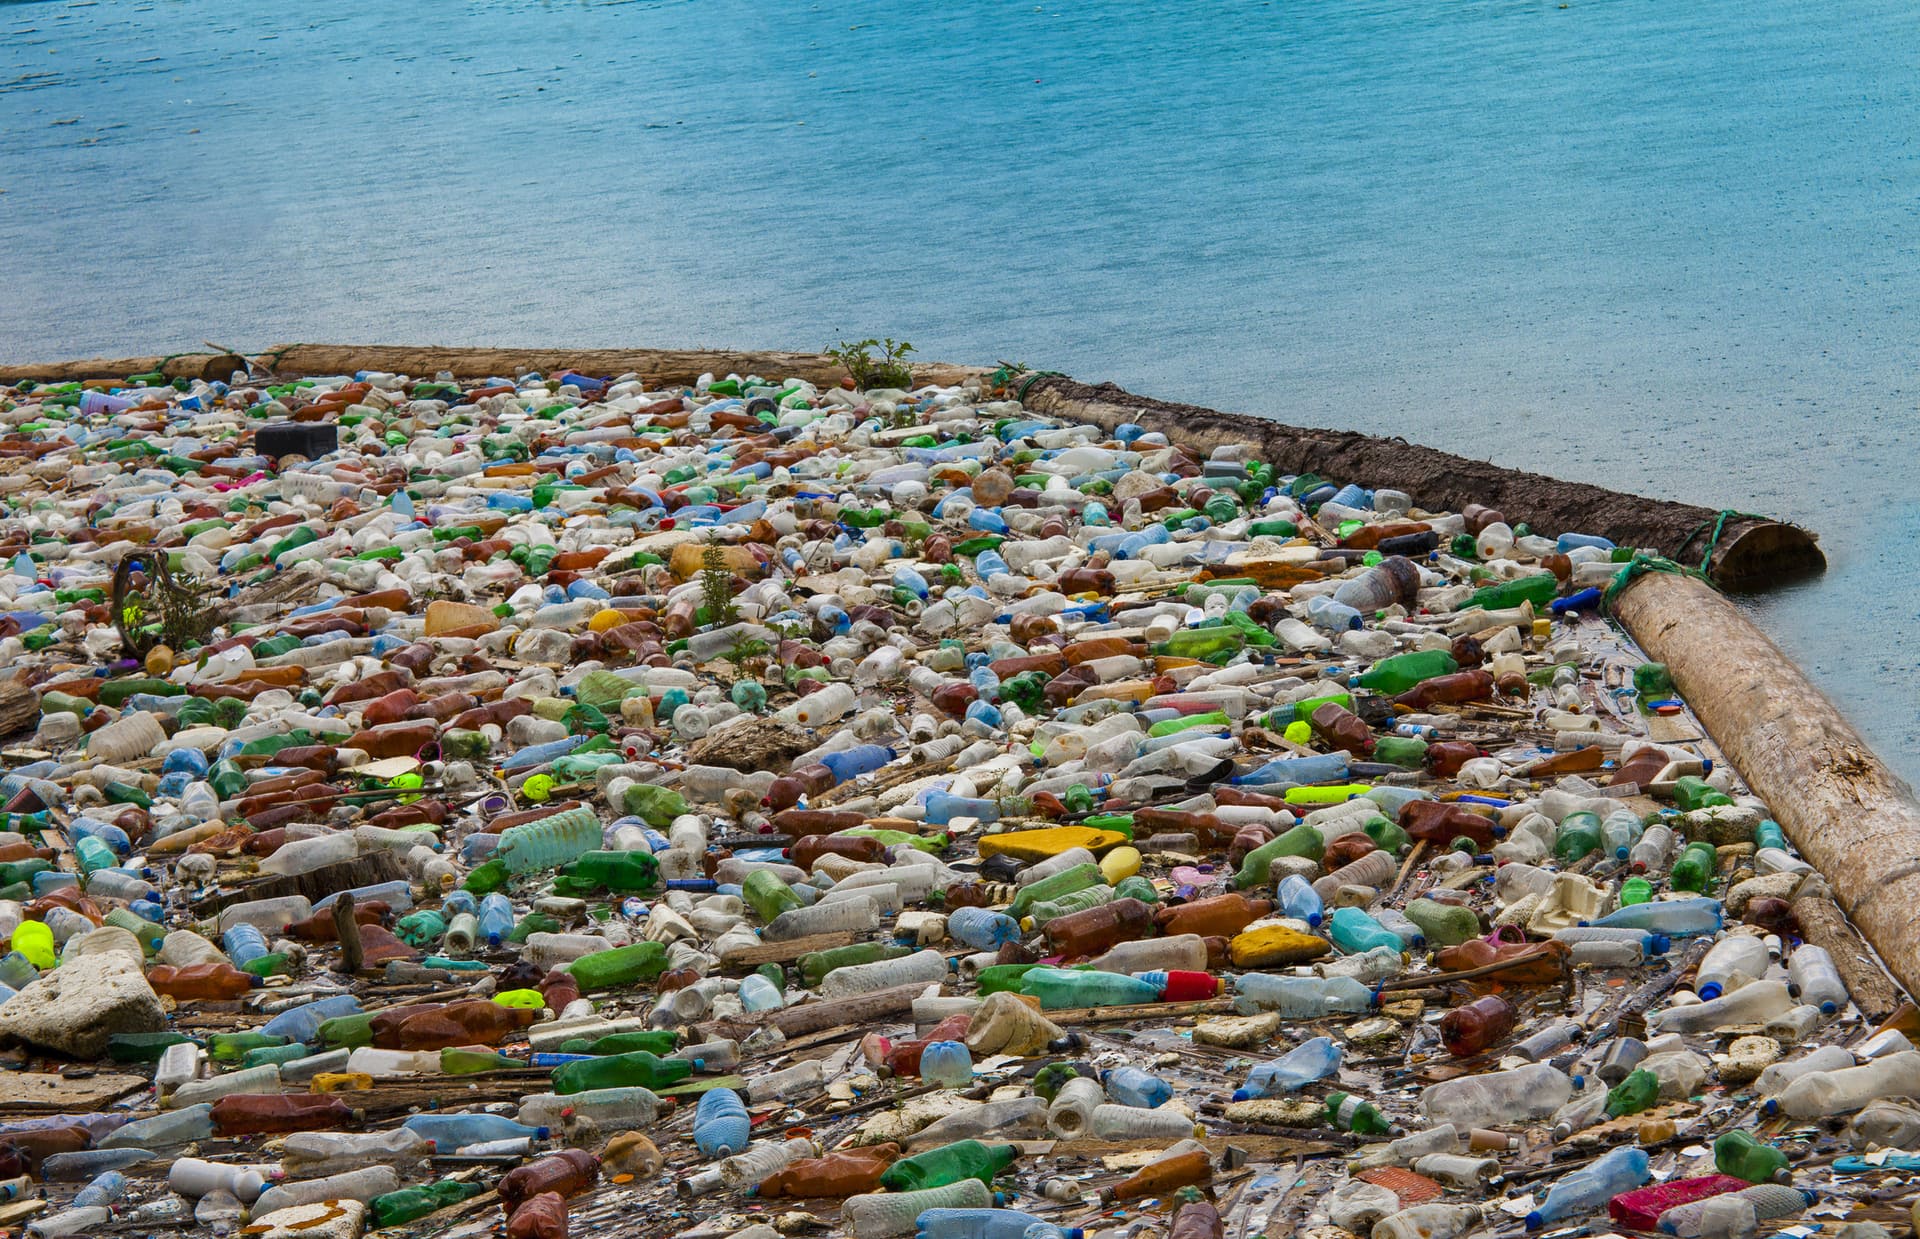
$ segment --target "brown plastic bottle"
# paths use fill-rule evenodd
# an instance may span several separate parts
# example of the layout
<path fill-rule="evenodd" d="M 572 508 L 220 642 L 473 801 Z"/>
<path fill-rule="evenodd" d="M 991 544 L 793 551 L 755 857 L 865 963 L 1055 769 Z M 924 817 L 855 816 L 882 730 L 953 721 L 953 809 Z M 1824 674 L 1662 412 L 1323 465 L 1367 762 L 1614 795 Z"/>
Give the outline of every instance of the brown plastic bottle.
<path fill-rule="evenodd" d="M 897 1077 L 918 1077 L 920 1073 L 920 1061 L 926 1047 L 937 1041 L 958 1040 L 964 1037 L 971 1021 L 971 1014 L 958 1014 L 946 1018 L 929 1031 L 927 1037 L 895 1043 L 888 1050 L 884 1059 L 885 1066 Z"/>
<path fill-rule="evenodd" d="M 1159 909 L 1152 917 L 1160 933 L 1166 936 L 1194 934 L 1204 937 L 1217 935 L 1230 936 L 1237 934 L 1248 925 L 1271 912 L 1275 905 L 1271 900 L 1252 898 L 1240 892 L 1231 892 Z"/>
<path fill-rule="evenodd" d="M 1344 750 L 1356 757 L 1363 757 L 1372 751 L 1375 741 L 1370 728 L 1359 717 L 1335 702 L 1327 702 L 1314 710 L 1309 720 L 1314 737 L 1322 744 L 1334 750 Z"/>
<path fill-rule="evenodd" d="M 1652 783 L 1670 761 L 1668 755 L 1660 750 L 1651 748 L 1642 750 L 1620 766 L 1607 782 L 1608 787 L 1626 784 L 1635 784 L 1643 788 Z"/>
<path fill-rule="evenodd" d="M 1024 646 L 1058 631 L 1058 622 L 1051 616 L 1022 613 L 1013 616 L 1009 628 L 1009 635 L 1015 643 Z"/>
<path fill-rule="evenodd" d="M 1359 832 L 1354 832 L 1337 838 L 1325 846 L 1321 860 L 1324 872 L 1331 873 L 1374 851 L 1379 850 L 1371 838 Z"/>
<path fill-rule="evenodd" d="M 1496 964 L 1502 965 L 1501 970 L 1485 979 L 1489 990 L 1501 984 L 1522 985 L 1551 985 L 1560 983 L 1568 975 L 1570 948 L 1566 943 L 1555 940 L 1543 942 L 1510 942 L 1497 945 L 1482 938 L 1473 938 L 1457 945 L 1444 948 L 1435 954 L 1434 960 L 1444 971 L 1459 971 L 1480 968 Z"/>
<path fill-rule="evenodd" d="M 1464 635 L 1453 639 L 1449 651 L 1460 669 L 1471 669 L 1479 667 L 1485 662 L 1486 657 L 1484 647 L 1477 637 L 1470 635 Z"/>
<path fill-rule="evenodd" d="M 1495 523 L 1504 523 L 1506 519 L 1502 513 L 1496 509 L 1477 504 L 1470 504 L 1464 507 L 1461 513 L 1467 533 L 1476 537 L 1488 526 Z"/>
<path fill-rule="evenodd" d="M 1465 741 L 1442 741 L 1429 745 L 1425 757 L 1428 770 L 1438 778 L 1452 778 L 1466 762 L 1482 756 L 1482 750 L 1475 744 Z"/>
<path fill-rule="evenodd" d="M 1148 806 L 1138 809 L 1133 814 L 1136 831 L 1167 832 L 1191 832 L 1206 846 L 1229 841 L 1238 834 L 1238 829 L 1220 821 L 1215 815 L 1209 813 L 1174 810 Z"/>
<path fill-rule="evenodd" d="M 344 1128 L 364 1118 L 335 1094 L 234 1094 L 217 1099 L 212 1108 L 211 1115 L 216 1133 L 222 1137 Z"/>
<path fill-rule="evenodd" d="M 1482 847 L 1490 848 L 1498 836 L 1495 822 L 1458 805 L 1439 801 L 1422 800 L 1405 803 L 1398 815 L 1398 823 L 1410 837 L 1445 846 L 1457 837 L 1465 835 Z"/>
<path fill-rule="evenodd" d="M 505 1231 L 507 1239 L 568 1239 L 568 1214 L 565 1198 L 554 1192 L 544 1192 L 525 1201 L 512 1211 L 507 1221 Z"/>
<path fill-rule="evenodd" d="M 878 839 L 868 837 L 826 834 L 814 834 L 802 838 L 786 851 L 791 863 L 811 872 L 817 860 L 823 856 L 831 854 L 862 862 L 879 862 L 887 857 L 887 845 Z"/>
<path fill-rule="evenodd" d="M 1448 1053 L 1457 1058 L 1469 1057 L 1483 1052 L 1506 1037 L 1516 1025 L 1517 1016 L 1511 1005 L 1498 996 L 1488 995 L 1448 1011 L 1438 1025 Z"/>
<path fill-rule="evenodd" d="M 794 807 L 803 797 L 818 796 L 836 785 L 830 768 L 817 764 L 801 768 L 777 779 L 770 785 L 767 797 L 767 805 L 776 811 Z"/>
<path fill-rule="evenodd" d="M 1395 704 L 1408 706 L 1416 710 L 1424 710 L 1438 704 L 1455 704 L 1492 699 L 1495 689 L 1495 678 L 1485 670 L 1474 669 L 1431 678 L 1392 699 Z"/>
<path fill-rule="evenodd" d="M 260 979 L 233 967 L 230 963 L 219 962 L 179 966 L 158 965 L 149 970 L 146 979 L 156 993 L 187 1000 L 232 1000 L 244 996 L 261 983 Z"/>
<path fill-rule="evenodd" d="M 369 1023 L 368 1027 L 372 1045 L 379 1048 L 399 1049 L 399 1030 L 408 1020 L 424 1013 L 439 1010 L 447 1004 L 428 1002 L 388 1008 L 377 1013 Z"/>
<path fill-rule="evenodd" d="M 413 678 L 407 670 L 396 668 L 390 668 L 341 686 L 329 693 L 325 700 L 329 705 L 343 705 L 377 698 L 409 686 Z"/>
<path fill-rule="evenodd" d="M 1113 595 L 1117 588 L 1117 578 L 1109 569 L 1084 566 L 1069 569 L 1059 574 L 1054 584 L 1058 591 L 1069 596 L 1077 594 Z"/>
<path fill-rule="evenodd" d="M 1097 637 L 1073 642 L 1063 649 L 1062 653 L 1068 665 L 1076 665 L 1097 659 L 1122 655 L 1143 656 L 1147 653 L 1147 645 L 1121 637 Z"/>
<path fill-rule="evenodd" d="M 943 683 L 930 694 L 929 701 L 937 709 L 954 718 L 965 717 L 967 707 L 979 696 L 976 689 L 969 681 L 959 680 Z"/>
<path fill-rule="evenodd" d="M 798 1161 L 760 1182 L 754 1194 L 767 1199 L 792 1198 L 840 1198 L 877 1191 L 880 1176 L 901 1154 L 900 1146 L 892 1142 L 832 1153 L 820 1158 Z"/>
<path fill-rule="evenodd" d="M 1147 936 L 1152 927 L 1152 912 L 1141 900 L 1126 898 L 1058 918 L 1048 923 L 1044 932 L 1054 950 L 1068 958 L 1099 954 L 1124 941 L 1131 941 Z"/>
<path fill-rule="evenodd" d="M 439 728 L 432 720 L 402 722 L 358 731 L 351 736 L 344 747 L 363 750 L 374 760 L 400 756 L 412 756 L 437 739 Z"/>
<path fill-rule="evenodd" d="M 414 717 L 411 712 L 422 703 L 422 698 L 410 688 L 401 688 L 365 703 L 361 708 L 362 723 L 368 727 L 401 721 Z"/>
<path fill-rule="evenodd" d="M 1251 824 L 1241 828 L 1235 835 L 1229 846 L 1228 853 L 1228 863 L 1237 867 L 1247 854 L 1268 842 L 1274 837 L 1273 831 L 1267 825 Z"/>
<path fill-rule="evenodd" d="M 1290 811 L 1294 806 L 1289 806 L 1283 798 L 1222 784 L 1210 790 L 1217 805 L 1270 808 L 1275 810 Z"/>
<path fill-rule="evenodd" d="M 1100 1191 L 1101 1203 L 1107 1204 L 1145 1197 L 1169 1195 L 1180 1188 L 1212 1182 L 1211 1154 L 1205 1150 L 1194 1150 L 1149 1164 L 1122 1181 Z"/>
<path fill-rule="evenodd" d="M 812 809 L 786 809 L 772 815 L 771 822 L 776 831 L 797 839 L 816 834 L 829 834 L 862 826 L 867 820 L 865 814 L 844 810 Z"/>
<path fill-rule="evenodd" d="M 536 1020 L 542 1012 L 521 1008 L 509 1008 L 487 1000 L 454 1002 L 438 1010 L 417 1015 L 404 1022 L 397 1030 L 398 1048 L 405 1050 L 433 1050 L 476 1044 L 495 1045 Z"/>
<path fill-rule="evenodd" d="M 12 1132 L 5 1137 L 5 1147 L 10 1147 L 27 1165 L 26 1173 L 39 1178 L 41 1161 L 54 1154 L 81 1151 L 91 1147 L 93 1139 L 85 1127 L 68 1126 Z"/>
<path fill-rule="evenodd" d="M 1065 663 L 1061 652 L 1056 650 L 1045 653 L 999 659 L 989 664 L 994 673 L 1003 680 L 1031 671 L 1038 671 L 1050 676 L 1056 675 L 1065 670 Z"/>
<path fill-rule="evenodd" d="M 1176 1217 L 1168 1239 L 1224 1239 L 1225 1225 L 1216 1207 L 1208 1201 L 1194 1201 L 1182 1207 Z"/>
<path fill-rule="evenodd" d="M 1426 532 L 1432 527 L 1423 522 L 1399 521 L 1363 525 L 1347 537 L 1339 540 L 1342 547 L 1363 550 L 1371 550 L 1378 546 L 1382 540 Z"/>
<path fill-rule="evenodd" d="M 497 1185 L 498 1196 L 511 1208 L 517 1208 L 524 1202 L 544 1193 L 553 1192 L 564 1197 L 574 1195 L 592 1184 L 598 1175 L 599 1159 L 580 1149 L 566 1149 L 515 1168 L 502 1178 Z"/>

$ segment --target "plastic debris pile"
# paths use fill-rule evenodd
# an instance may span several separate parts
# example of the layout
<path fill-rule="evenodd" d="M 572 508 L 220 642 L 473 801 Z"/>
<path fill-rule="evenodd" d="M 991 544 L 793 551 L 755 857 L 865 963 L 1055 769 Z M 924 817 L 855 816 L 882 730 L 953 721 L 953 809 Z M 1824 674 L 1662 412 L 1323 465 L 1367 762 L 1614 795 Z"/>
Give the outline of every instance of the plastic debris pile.
<path fill-rule="evenodd" d="M 1030 415 L 1003 390 L 861 391 L 739 376 L 653 391 L 636 376 L 521 375 L 468 383 L 367 373 L 290 382 L 68 384 L 0 390 L 0 650 L 6 832 L 0 834 L 0 1035 L 12 1049 L 0 1087 L 0 1222 L 40 1234 L 568 1234 L 1052 1239 L 1072 1235 L 1421 1237 L 1623 1231 L 1717 1237 L 1903 1228 L 1920 1168 L 1920 1011 L 1862 1012 L 1810 925 L 1825 887 L 1699 732 L 1665 676 L 1596 612 L 1631 551 L 1584 532 L 1535 533 L 1483 507 L 1438 514 L 1352 480 L 1284 476 L 1228 447 L 1203 457 L 1134 426 L 1107 432 Z"/>

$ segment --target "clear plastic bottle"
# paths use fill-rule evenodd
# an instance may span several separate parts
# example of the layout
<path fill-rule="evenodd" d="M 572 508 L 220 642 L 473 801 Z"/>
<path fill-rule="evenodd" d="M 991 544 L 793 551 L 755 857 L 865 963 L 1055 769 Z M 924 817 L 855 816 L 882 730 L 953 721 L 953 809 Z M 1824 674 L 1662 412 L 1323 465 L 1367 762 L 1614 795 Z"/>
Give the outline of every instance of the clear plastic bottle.
<path fill-rule="evenodd" d="M 1365 1012 L 1373 1006 L 1373 991 L 1353 977 L 1295 977 L 1264 973 L 1246 973 L 1231 977 L 1235 990 L 1235 1010 L 1243 1015 L 1275 1010 L 1287 1019 L 1320 1019 L 1332 1014 Z"/>
<path fill-rule="evenodd" d="M 416 1132 L 403 1128 L 394 1128 L 383 1131 L 360 1133 L 326 1132 L 301 1132 L 288 1135 L 282 1142 L 281 1167 L 289 1178 L 311 1178 L 331 1176 L 375 1166 L 390 1166 L 405 1175 L 411 1175 L 435 1149 L 431 1142 Z"/>
<path fill-rule="evenodd" d="M 993 1194 L 987 1186 L 973 1177 L 940 1187 L 907 1192 L 874 1193 L 850 1197 L 843 1203 L 841 1216 L 852 1239 L 892 1239 L 914 1233 L 917 1219 L 931 1210 L 950 1209 L 984 1209 L 993 1205 Z"/>
<path fill-rule="evenodd" d="M 1554 1184 L 1536 1210 L 1526 1215 L 1525 1224 L 1530 1231 L 1548 1224 L 1598 1211 L 1614 1196 L 1644 1184 L 1650 1179 L 1649 1158 L 1643 1149 L 1629 1147 L 1613 1149 L 1591 1164 L 1567 1175 Z"/>
<path fill-rule="evenodd" d="M 1814 1202 L 1814 1193 L 1776 1184 L 1761 1185 L 1676 1206 L 1660 1214 L 1657 1224 L 1661 1232 L 1679 1239 L 1743 1239 L 1756 1233 L 1760 1222 L 1801 1212 Z"/>
<path fill-rule="evenodd" d="M 590 807 L 580 806 L 525 824 L 511 827 L 502 832 L 493 856 L 505 864 L 509 873 L 520 873 L 562 866 L 601 846 L 604 830 L 597 812 Z"/>
<path fill-rule="evenodd" d="M 1084 1137 L 1090 1128 L 1093 1111 L 1106 1101 L 1105 1091 L 1097 1081 L 1084 1077 L 1077 1077 L 1067 1081 L 1055 1095 L 1047 1112 L 1047 1128 L 1059 1139 L 1072 1140 Z"/>
<path fill-rule="evenodd" d="M 1343 1052 L 1329 1037 L 1319 1036 L 1304 1042 L 1283 1056 L 1257 1066 L 1251 1071 L 1244 1085 L 1232 1094 L 1233 1101 L 1285 1095 L 1330 1076 L 1337 1072 Z"/>
<path fill-rule="evenodd" d="M 318 1178 L 280 1182 L 269 1188 L 253 1203 L 252 1215 L 263 1216 L 276 1210 L 329 1200 L 357 1200 L 364 1203 L 377 1197 L 400 1189 L 402 1181 L 398 1171 L 389 1164 L 366 1167 Z"/>
<path fill-rule="evenodd" d="M 1156 1109 L 1109 1104 L 1094 1107 L 1088 1133 L 1095 1139 L 1117 1141 L 1173 1141 L 1195 1136 L 1195 1125 L 1192 1119 L 1176 1110 Z"/>
<path fill-rule="evenodd" d="M 1786 983 L 1778 980 L 1760 980 L 1707 1002 L 1666 1008 L 1648 1017 L 1648 1026 L 1658 1032 L 1696 1033 L 1707 1032 L 1734 1025 L 1761 1024 L 1791 1008 L 1794 1004 Z"/>
<path fill-rule="evenodd" d="M 945 956 L 938 951 L 928 949 L 903 957 L 835 968 L 821 982 L 817 989 L 822 998 L 837 999 L 913 983 L 936 983 L 949 976 L 949 966 Z"/>
<path fill-rule="evenodd" d="M 1834 1015 L 1849 1003 L 1850 995 L 1829 953 L 1823 948 L 1803 942 L 1793 952 L 1789 959 L 1789 977 L 1794 994 L 1800 1002 L 1816 1006 L 1826 1015 Z"/>
<path fill-rule="evenodd" d="M 799 1160 L 817 1157 L 822 1153 L 819 1144 L 807 1138 L 793 1138 L 781 1141 L 766 1141 L 724 1158 L 719 1166 L 723 1183 L 730 1188 L 738 1188 L 759 1182 Z"/>
<path fill-rule="evenodd" d="M 97 1147 L 105 1149 L 132 1148 L 146 1148 L 160 1150 L 212 1138 L 213 1130 L 210 1103 L 201 1103 L 130 1122 L 109 1133 L 97 1141 Z"/>
<path fill-rule="evenodd" d="M 1764 939 L 1746 934 L 1728 934 L 1713 944 L 1696 970 L 1696 992 L 1704 1001 L 1720 997 L 1722 993 L 1763 977 L 1771 961 Z"/>
<path fill-rule="evenodd" d="M 1573 1080 L 1552 1065 L 1542 1063 L 1509 1070 L 1460 1077 L 1427 1087 L 1421 1097 L 1422 1110 L 1431 1123 L 1451 1123 L 1457 1129 L 1501 1126 L 1549 1117 L 1572 1096 Z"/>
<path fill-rule="evenodd" d="M 1859 1066 L 1808 1073 L 1792 1081 L 1779 1094 L 1762 1105 L 1766 1115 L 1782 1114 L 1803 1120 L 1853 1112 L 1878 1098 L 1896 1096 L 1920 1096 L 1920 1052 L 1907 1051 L 1879 1058 Z"/>
<path fill-rule="evenodd" d="M 250 1166 L 219 1163 L 193 1158 L 179 1158 L 170 1163 L 167 1186 L 180 1195 L 196 1198 L 218 1191 L 228 1192 L 243 1203 L 250 1203 L 258 1198 L 269 1183 L 281 1177 L 280 1168 L 272 1166 Z"/>
<path fill-rule="evenodd" d="M 878 924 L 879 912 L 877 903 L 869 898 L 851 898 L 827 903 L 822 903 L 783 912 L 764 928 L 761 935 L 766 941 L 779 942 L 821 934 L 870 931 Z"/>
<path fill-rule="evenodd" d="M 562 1096 L 552 1093 L 532 1094 L 522 1097 L 516 1119 L 523 1124 L 560 1129 L 570 1116 L 589 1119 L 604 1132 L 647 1129 L 652 1126 L 669 1108 L 668 1102 L 640 1085 L 591 1090 Z M 746 1136 L 740 1135 L 740 1148 L 745 1146 Z"/>

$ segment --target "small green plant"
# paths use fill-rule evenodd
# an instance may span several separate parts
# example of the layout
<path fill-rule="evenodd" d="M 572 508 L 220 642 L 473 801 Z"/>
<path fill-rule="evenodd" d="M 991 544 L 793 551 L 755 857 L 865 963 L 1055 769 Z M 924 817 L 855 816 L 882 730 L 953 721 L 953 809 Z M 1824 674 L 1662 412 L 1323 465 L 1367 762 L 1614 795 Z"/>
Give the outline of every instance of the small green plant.
<path fill-rule="evenodd" d="M 869 338 L 858 342 L 842 342 L 826 350 L 827 354 L 848 371 L 858 389 L 892 388 L 907 389 L 913 385 L 912 371 L 905 357 L 916 350 L 910 343 L 889 338 L 882 339 Z"/>
<path fill-rule="evenodd" d="M 703 567 L 701 571 L 701 587 L 705 613 L 711 625 L 717 627 L 725 626 L 737 622 L 738 616 L 732 597 L 732 575 L 726 564 L 722 548 L 716 543 L 709 543 L 703 552 Z"/>

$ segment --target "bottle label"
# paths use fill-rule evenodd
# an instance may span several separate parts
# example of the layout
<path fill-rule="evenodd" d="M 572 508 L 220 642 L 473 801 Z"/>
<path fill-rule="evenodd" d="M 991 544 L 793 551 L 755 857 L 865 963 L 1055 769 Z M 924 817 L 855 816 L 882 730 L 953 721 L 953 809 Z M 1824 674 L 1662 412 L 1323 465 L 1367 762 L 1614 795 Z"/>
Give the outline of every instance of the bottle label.
<path fill-rule="evenodd" d="M 1333 1125 L 1342 1131 L 1351 1130 L 1355 1117 L 1365 1102 L 1360 1098 L 1351 1094 L 1341 1094 L 1333 1118 Z"/>

